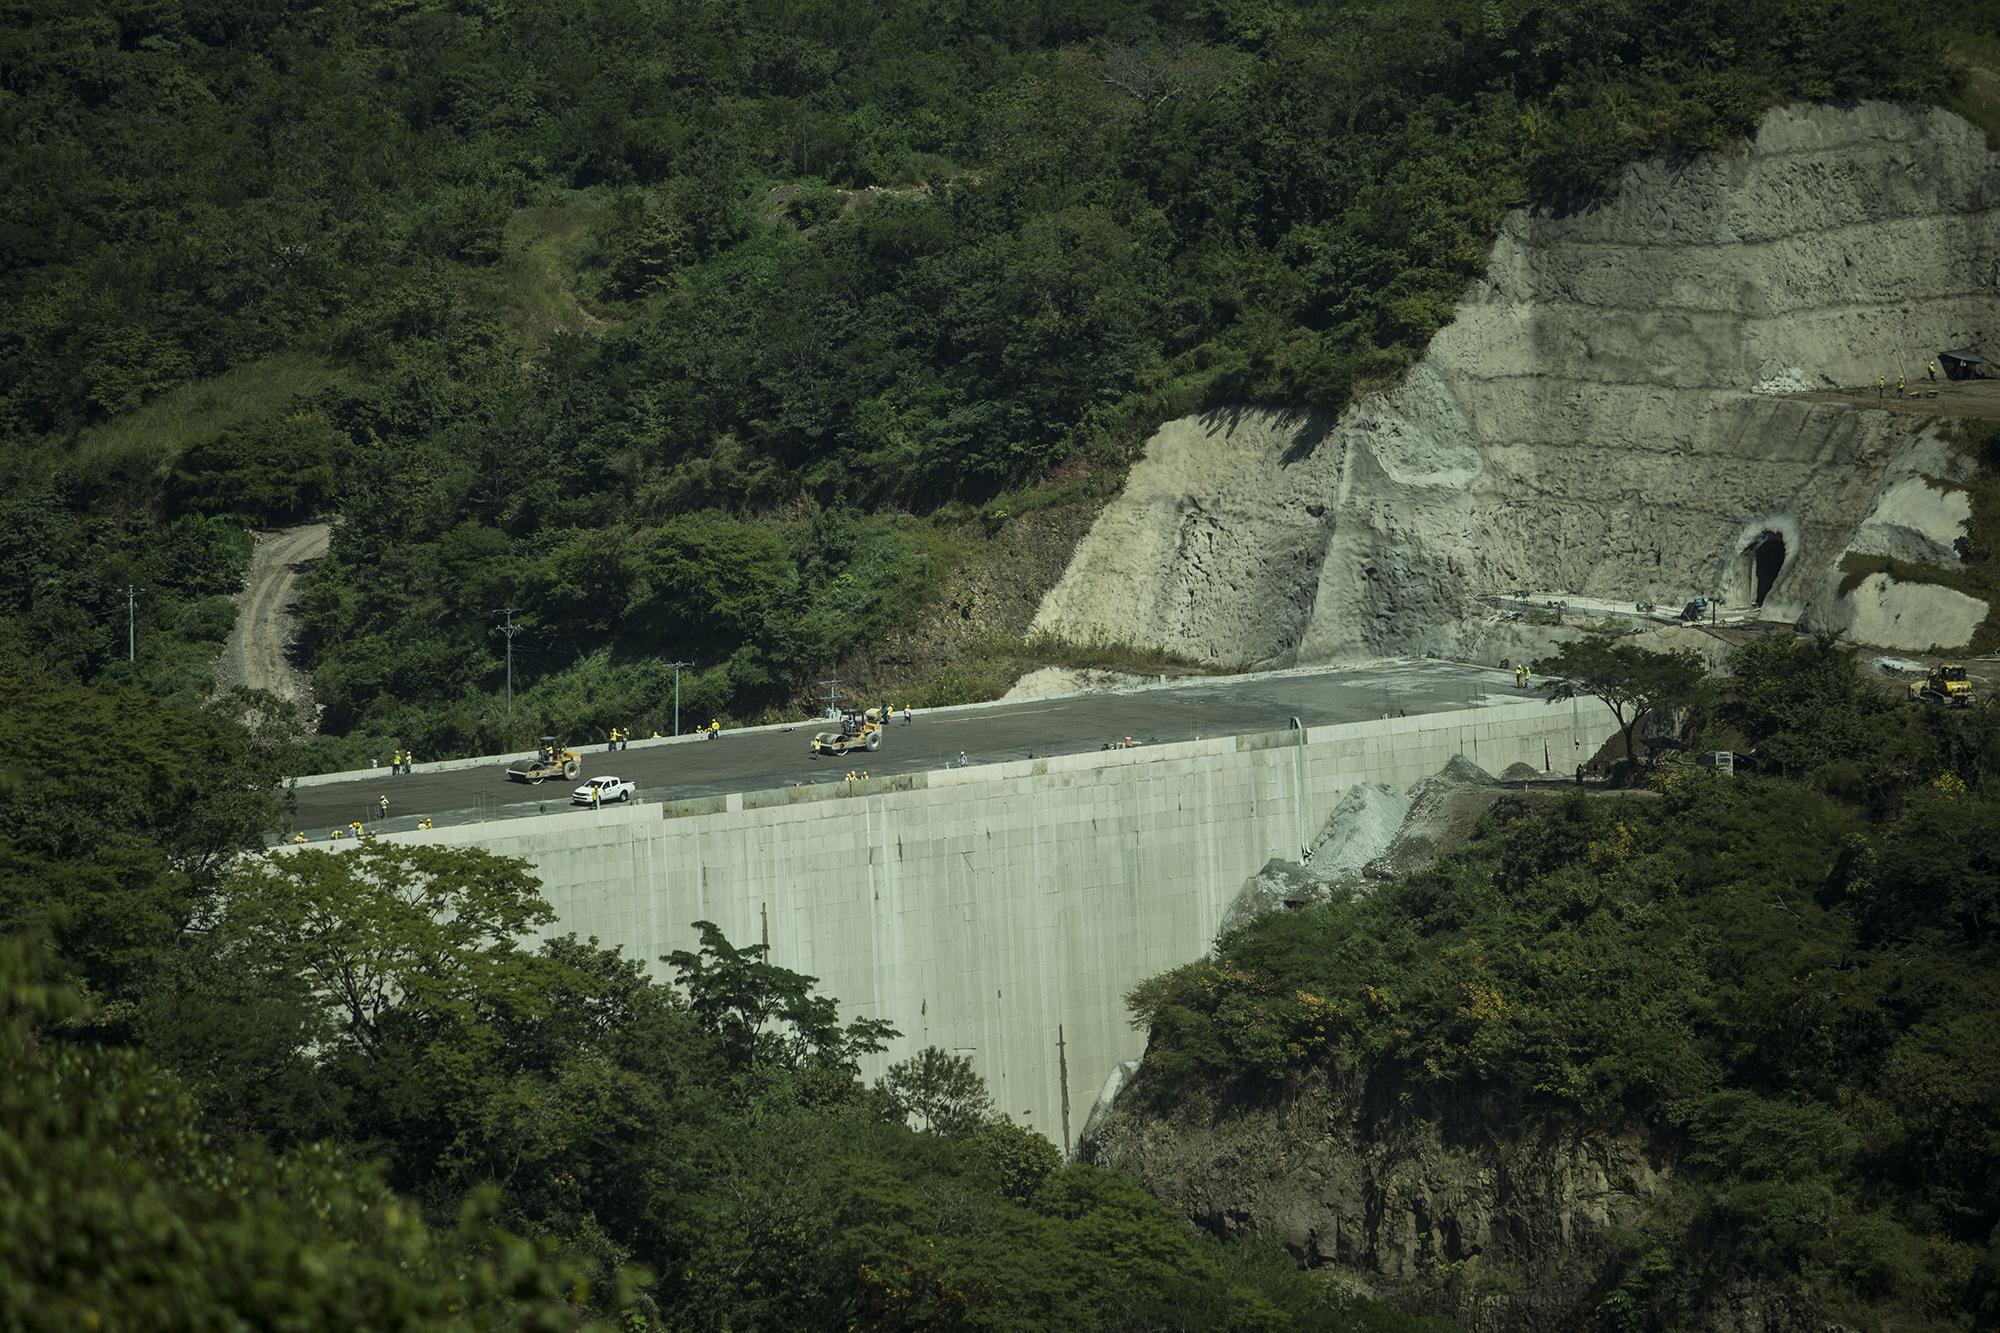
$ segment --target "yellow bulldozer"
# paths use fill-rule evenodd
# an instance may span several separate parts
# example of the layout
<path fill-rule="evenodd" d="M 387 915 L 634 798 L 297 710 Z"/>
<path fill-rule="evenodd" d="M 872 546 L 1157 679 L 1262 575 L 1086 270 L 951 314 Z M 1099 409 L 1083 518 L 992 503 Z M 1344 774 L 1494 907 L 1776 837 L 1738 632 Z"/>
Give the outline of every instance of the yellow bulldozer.
<path fill-rule="evenodd" d="M 1909 687 L 1912 698 L 1935 703 L 1964 707 L 1971 705 L 1974 700 L 1974 687 L 1963 664 L 1946 663 L 1934 668 L 1924 678 L 1910 683 Z"/>
<path fill-rule="evenodd" d="M 507 766 L 506 775 L 509 780 L 533 784 L 538 784 L 549 778 L 575 779 L 581 768 L 580 754 L 566 747 L 553 736 L 544 735 L 535 758 L 517 761 Z"/>

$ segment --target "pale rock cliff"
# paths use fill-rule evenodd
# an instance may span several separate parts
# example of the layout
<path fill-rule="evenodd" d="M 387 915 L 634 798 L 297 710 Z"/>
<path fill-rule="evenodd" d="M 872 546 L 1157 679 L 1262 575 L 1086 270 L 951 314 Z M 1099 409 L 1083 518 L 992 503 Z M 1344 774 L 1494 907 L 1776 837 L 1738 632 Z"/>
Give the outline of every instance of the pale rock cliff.
<path fill-rule="evenodd" d="M 1034 627 L 1073 640 L 1148 643 L 1216 662 L 1269 664 L 1464 650 L 1474 596 L 1521 586 L 1666 603 L 1701 593 L 1782 613 L 1860 628 L 1827 576 L 1845 552 L 1895 545 L 1948 554 L 1960 515 L 1896 489 L 1941 457 L 1938 434 L 1925 420 L 1786 395 L 1921 371 L 1940 348 L 2000 342 L 2000 161 L 1973 127 L 1949 113 L 1869 104 L 1774 110 L 1742 151 L 1636 166 L 1603 205 L 1569 216 L 1510 214 L 1493 249 L 1488 274 L 1398 387 L 1363 399 L 1338 419 L 1245 408 L 1167 423 L 1041 607 Z M 1982 603 L 1899 634 L 1945 645 Z"/>

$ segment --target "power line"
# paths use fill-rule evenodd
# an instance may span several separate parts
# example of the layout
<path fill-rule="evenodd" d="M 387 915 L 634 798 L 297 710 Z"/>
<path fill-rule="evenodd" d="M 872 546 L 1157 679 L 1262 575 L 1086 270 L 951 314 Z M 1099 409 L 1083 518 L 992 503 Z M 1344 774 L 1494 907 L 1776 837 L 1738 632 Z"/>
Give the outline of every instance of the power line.
<path fill-rule="evenodd" d="M 521 629 L 512 624 L 511 618 L 520 608 L 496 608 L 489 614 L 505 616 L 505 623 L 499 630 L 505 634 L 507 642 L 506 655 L 506 691 L 507 711 L 510 717 L 513 710 L 513 689 L 512 685 L 513 663 L 513 638 Z"/>

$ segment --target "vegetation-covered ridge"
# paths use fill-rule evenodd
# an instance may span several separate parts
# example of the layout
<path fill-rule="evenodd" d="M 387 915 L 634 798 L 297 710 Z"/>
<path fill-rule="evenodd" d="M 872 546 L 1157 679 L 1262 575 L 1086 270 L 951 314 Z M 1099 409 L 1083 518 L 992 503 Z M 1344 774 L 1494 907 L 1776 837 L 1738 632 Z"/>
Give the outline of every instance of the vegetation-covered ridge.
<path fill-rule="evenodd" d="M 1487 1108 L 1476 1136 L 1531 1134 L 1536 1124 L 1645 1132 L 1674 1167 L 1673 1194 L 1638 1231 L 1608 1237 L 1591 1317 L 1604 1328 L 1684 1326 L 1735 1281 L 1805 1295 L 1816 1308 L 1860 1326 L 1987 1327 L 2000 1307 L 2000 1070 L 1989 1034 L 2000 1027 L 2000 852 L 2000 709 L 1941 710 L 1891 698 L 1858 678 L 1851 658 L 1827 641 L 1769 639 L 1741 650 L 1721 721 L 1759 768 L 1730 779 L 1679 766 L 1656 775 L 1657 798 L 1507 799 L 1493 811 L 1472 848 L 1430 870 L 1319 909 L 1269 916 L 1222 941 L 1214 957 L 1164 974 L 1135 990 L 1131 1006 L 1151 1037 L 1137 1092 L 1167 1106 L 1196 1084 L 1249 1104 L 1277 1096 L 1318 1070 L 1402 1088 L 1405 1104 Z"/>
<path fill-rule="evenodd" d="M 533 733 L 651 724 L 665 709 L 660 660 L 691 659 L 690 707 L 744 717 L 792 700 L 831 663 L 889 647 L 874 674 L 955 698 L 925 642 L 894 648 L 895 633 L 925 614 L 989 615 L 939 604 L 981 532 L 1066 494 L 1058 468 L 1097 476 L 1161 419 L 1222 401 L 1337 405 L 1408 366 L 1474 275 L 1502 210 L 1531 197 L 1562 206 L 1641 155 L 1729 143 L 1779 99 L 1946 96 L 1945 29 L 1879 0 L 1663 5 L 1592 0 L 996 6 L 665 3 L 342 6 L 35 2 L 13 5 L 0 55 L 7 192 L 0 211 L 0 461 L 18 553 L 0 569 L 0 641 L 44 671 L 192 691 L 214 641 L 213 572 L 238 556 L 211 520 L 270 524 L 337 510 L 343 521 L 306 602 L 306 644 L 328 730 L 361 750 L 397 741 L 432 756 Z M 520 682 L 543 687 L 522 719 L 502 714 L 493 607 L 518 607 Z M 125 665 L 121 588 L 135 582 L 145 658 Z M 160 556 L 161 532 L 200 559 Z"/>

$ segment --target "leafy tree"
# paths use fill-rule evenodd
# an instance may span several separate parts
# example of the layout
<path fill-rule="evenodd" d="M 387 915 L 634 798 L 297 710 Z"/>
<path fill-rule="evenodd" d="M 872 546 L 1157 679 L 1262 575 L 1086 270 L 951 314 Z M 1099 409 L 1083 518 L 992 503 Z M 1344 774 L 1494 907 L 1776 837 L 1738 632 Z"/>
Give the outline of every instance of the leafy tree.
<path fill-rule="evenodd" d="M 67 686 L 44 678 L 0 673 L 0 749 L 16 767 L 0 781 L 0 929 L 46 928 L 67 965 L 98 995 L 130 999 L 141 979 L 211 906 L 228 865 L 277 821 L 278 753 L 217 712 L 169 707 L 135 688 Z"/>
<path fill-rule="evenodd" d="M 1030 1202 L 1037 1193 L 1043 1181 L 1062 1164 L 1061 1153 L 1047 1138 L 1002 1116 L 993 1116 L 971 1133 L 968 1148 L 994 1180 L 1001 1194 L 1018 1202 Z"/>
<path fill-rule="evenodd" d="M 1731 656 L 1731 671 L 1735 684 L 1724 716 L 1744 733 L 1769 768 L 1797 777 L 1832 764 L 1849 764 L 1887 776 L 1892 770 L 1906 773 L 1914 757 L 1915 736 L 1897 717 L 1894 702 L 1862 680 L 1852 658 L 1830 634 L 1807 638 L 1770 636 L 1744 646 Z"/>
<path fill-rule="evenodd" d="M 399 1029 L 460 1032 L 535 1006 L 544 967 L 518 944 L 524 934 L 554 919 L 524 863 L 470 848 L 367 843 L 341 853 L 308 850 L 260 858 L 239 872 L 213 931 L 219 955 L 226 959 L 239 954 L 272 979 L 292 978 L 322 1011 L 326 1023 L 316 1039 L 378 1055 Z"/>
<path fill-rule="evenodd" d="M 80 999 L 39 972 L 27 939 L 0 939 L 0 1118 L 0 1255 L 0 1322 L 12 1327 L 74 1326 L 131 1329 L 226 1329 L 256 1323 L 473 1329 L 499 1326 L 602 1327 L 582 1306 L 584 1268 L 551 1242 L 528 1243 L 487 1226 L 485 1206 L 467 1210 L 458 1226 L 434 1234 L 417 1212 L 388 1192 L 365 1166 L 325 1146 L 274 1159 L 261 1151 L 220 1152 L 201 1134 L 192 1101 L 178 1083 L 133 1052 L 67 1042 L 50 1034 L 55 1025 L 88 1018 Z"/>
<path fill-rule="evenodd" d="M 697 951 L 678 950 L 663 958 L 675 971 L 693 1016 L 715 1037 L 730 1068 L 740 1074 L 764 1069 L 795 1072 L 808 1069 L 855 1075 L 860 1057 L 881 1050 L 898 1034 L 885 1020 L 859 1018 L 840 1025 L 837 1000 L 812 993 L 815 979 L 769 962 L 767 945 L 733 946 L 713 922 L 694 922 L 702 943 Z"/>
<path fill-rule="evenodd" d="M 1581 697 L 1595 697 L 1612 710 L 1627 756 L 1639 757 L 1633 732 L 1646 715 L 1671 712 L 1691 705 L 1702 699 L 1705 670 L 1700 654 L 1687 648 L 1659 654 L 1631 644 L 1589 637 L 1565 643 L 1555 657 L 1535 662 L 1536 670 L 1552 678 L 1545 687 L 1551 703 Z"/>
<path fill-rule="evenodd" d="M 882 1080 L 882 1087 L 902 1115 L 916 1118 L 921 1131 L 955 1137 L 969 1135 L 992 1117 L 992 1107 L 983 1079 L 974 1071 L 970 1058 L 928 1045 L 914 1056 L 891 1065 Z"/>

